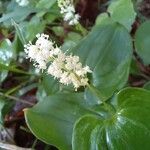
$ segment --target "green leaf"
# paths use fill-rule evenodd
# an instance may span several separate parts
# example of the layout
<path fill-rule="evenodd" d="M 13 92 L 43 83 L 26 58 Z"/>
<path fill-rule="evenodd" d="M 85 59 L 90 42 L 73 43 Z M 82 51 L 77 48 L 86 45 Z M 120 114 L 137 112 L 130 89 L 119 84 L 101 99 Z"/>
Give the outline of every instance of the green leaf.
<path fill-rule="evenodd" d="M 100 103 L 101 102 L 99 98 L 99 96 L 98 98 L 95 94 L 94 96 L 94 92 L 93 94 L 89 89 L 90 88 L 86 88 L 84 93 L 85 99 L 89 105 L 93 106 Z"/>
<path fill-rule="evenodd" d="M 80 150 L 78 149 L 87 150 L 101 150 L 105 149 L 112 150 L 128 150 L 126 149 L 135 150 L 139 150 L 143 149 L 145 150 L 149 150 L 150 144 L 149 139 L 150 141 L 150 92 L 146 90 L 142 89 L 134 88 L 127 88 L 118 93 L 116 99 L 117 97 L 117 108 L 116 112 L 107 118 L 102 120 L 101 118 L 96 115 L 86 115 L 82 117 L 76 121 L 73 131 L 73 136 L 72 140 L 73 150 Z"/>
<path fill-rule="evenodd" d="M 39 84 L 43 86 L 43 88 L 45 91 L 48 97 L 49 96 L 55 94 L 60 91 L 60 89 L 58 81 L 53 78 L 52 76 L 48 75 L 44 75 L 42 79 L 42 82 Z"/>
<path fill-rule="evenodd" d="M 133 57 L 130 67 L 130 73 L 135 75 L 139 75 L 140 74 L 140 70 L 137 64 L 137 62 Z"/>
<path fill-rule="evenodd" d="M 44 20 L 45 20 L 47 24 L 52 23 L 55 19 L 59 17 L 57 14 L 51 12 L 47 12 L 44 16 Z"/>
<path fill-rule="evenodd" d="M 19 36 L 16 34 L 12 44 L 13 45 L 13 49 L 14 49 L 16 55 L 20 55 L 18 54 L 21 53 L 24 49 L 24 45 L 23 47 L 24 42 L 20 40 Z"/>
<path fill-rule="evenodd" d="M 43 21 L 41 22 L 40 18 L 39 18 L 35 16 L 36 17 L 34 17 L 29 21 L 31 22 L 27 22 L 20 24 L 19 24 L 22 31 L 23 31 L 23 35 L 27 41 L 32 41 L 38 33 L 42 33 L 43 32 L 45 27 L 45 23 Z M 38 29 L 37 27 L 38 24 Z"/>
<path fill-rule="evenodd" d="M 15 28 L 17 34 L 19 38 L 22 43 L 22 45 L 26 44 L 25 37 L 24 39 L 23 33 L 18 24 L 12 19 L 13 20 L 11 20 L 13 25 Z"/>
<path fill-rule="evenodd" d="M 129 31 L 131 30 L 131 26 L 135 20 L 136 14 L 134 10 L 132 1 L 130 0 L 114 0 L 116 1 L 112 1 L 111 5 L 109 6 L 107 11 L 109 12 L 111 17 L 114 21 L 118 22 L 126 27 Z"/>
<path fill-rule="evenodd" d="M 102 13 L 97 17 L 97 19 L 96 19 L 96 25 L 101 25 L 101 24 L 111 24 L 113 22 L 113 19 L 111 17 L 109 17 L 108 13 Z M 115 22 L 115 21 L 114 21 Z"/>
<path fill-rule="evenodd" d="M 11 100 L 11 102 L 5 99 L 5 100 L 0 97 L 0 124 L 3 124 L 4 122 L 4 118 L 7 113 L 10 112 L 11 109 L 14 104 Z"/>
<path fill-rule="evenodd" d="M 13 57 L 13 54 L 12 45 L 10 41 L 10 40 L 7 39 L 3 41 L 0 43 L 0 64 L 4 65 L 9 66 L 10 63 Z M 5 71 L 0 72 L 0 82 L 5 81 L 3 80 L 7 77 L 7 73 L 8 73 L 5 69 Z"/>
<path fill-rule="evenodd" d="M 143 23 L 138 29 L 135 36 L 135 42 L 136 50 L 138 54 L 142 59 L 143 61 L 146 65 L 150 64 L 150 57 L 149 59 L 150 53 L 150 21 L 147 21 Z"/>
<path fill-rule="evenodd" d="M 30 109 L 25 110 L 25 116 L 27 124 L 35 136 L 41 140 L 49 144 L 53 145 L 62 150 L 70 150 L 71 148 L 71 142 L 72 130 L 74 122 L 81 116 L 86 113 L 91 113 L 90 111 L 85 108 L 86 104 L 83 98 L 83 94 L 59 94 L 52 96 L 48 97 L 43 101 L 40 102 L 32 108 Z"/>
<path fill-rule="evenodd" d="M 28 75 L 34 75 L 28 72 L 26 72 L 22 70 L 18 69 L 13 66 L 7 66 L 3 64 L 0 63 L 0 71 L 4 71 L 8 72 L 9 71 L 21 74 Z"/>
<path fill-rule="evenodd" d="M 92 78 L 91 83 L 99 89 L 102 95 L 107 98 L 111 96 L 117 90 L 123 87 L 125 84 L 128 78 L 128 76 L 130 64 L 132 52 L 132 48 L 131 39 L 129 34 L 127 30 L 121 25 L 116 23 L 111 23 L 113 24 L 105 25 L 99 25 L 95 27 L 89 35 L 85 38 L 74 48 L 72 53 L 79 56 L 81 61 L 83 65 L 87 65 L 91 68 L 92 72 Z"/>
<path fill-rule="evenodd" d="M 110 24 L 112 21 L 117 22 L 125 26 L 128 30 L 129 31 L 131 30 L 131 26 L 135 20 L 136 14 L 134 10 L 132 1 L 130 0 L 113 0 L 109 6 L 107 10 L 108 13 L 103 13 L 98 16 L 96 22 L 97 25 L 102 24 Z"/>
<path fill-rule="evenodd" d="M 41 101 L 45 100 L 45 97 L 53 95 L 59 93 L 74 93 L 74 88 L 72 86 L 68 86 L 62 85 L 58 82 L 58 80 L 53 78 L 52 76 L 48 75 L 43 75 L 41 82 L 39 83 L 37 95 L 37 98 L 40 102 Z"/>
<path fill-rule="evenodd" d="M 69 32 L 65 40 L 66 41 L 72 41 L 76 43 L 78 43 L 82 38 L 82 36 L 78 33 L 73 32 Z"/>
<path fill-rule="evenodd" d="M 67 51 L 65 50 L 70 50 L 77 45 L 77 43 L 73 41 L 67 40 L 66 39 L 61 47 L 61 49 L 65 52 Z"/>
<path fill-rule="evenodd" d="M 41 0 L 37 3 L 36 7 L 39 8 L 44 9 L 48 9 L 54 5 L 56 1 L 57 0 L 49 0 L 51 1 L 47 0 Z"/>
<path fill-rule="evenodd" d="M 150 90 L 150 81 L 148 81 L 145 85 L 144 83 L 144 88 L 148 90 Z"/>
<path fill-rule="evenodd" d="M 52 29 L 57 36 L 63 36 L 64 34 L 64 28 L 60 26 L 56 26 L 52 27 Z"/>
<path fill-rule="evenodd" d="M 86 115 L 82 117 L 76 122 L 75 127 L 73 131 L 72 144 L 73 150 L 80 150 L 78 149 L 85 150 L 98 150 L 107 149 L 107 146 L 106 148 L 104 139 L 105 138 L 103 126 L 103 120 L 97 117 L 99 116 L 90 115 Z"/>
<path fill-rule="evenodd" d="M 3 15 L 0 19 L 0 23 L 5 22 L 6 23 L 7 22 L 10 26 L 11 22 L 11 19 L 13 19 L 17 22 L 19 22 L 23 20 L 31 13 L 36 12 L 36 10 L 29 7 L 15 7 L 15 9 L 11 12 L 6 13 L 8 14 L 3 14 Z"/>

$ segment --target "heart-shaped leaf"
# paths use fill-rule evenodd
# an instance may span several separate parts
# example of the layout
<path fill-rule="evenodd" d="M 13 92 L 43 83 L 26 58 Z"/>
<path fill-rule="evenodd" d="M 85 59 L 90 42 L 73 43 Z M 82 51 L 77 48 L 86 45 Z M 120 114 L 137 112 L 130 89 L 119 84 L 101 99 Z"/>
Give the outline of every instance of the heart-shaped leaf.
<path fill-rule="evenodd" d="M 95 27 L 87 37 L 81 41 L 79 45 L 78 45 L 73 49 L 73 53 L 79 56 L 82 63 L 89 66 L 93 72 L 92 75 L 92 81 L 93 85 L 97 87 L 100 91 L 102 95 L 103 95 L 107 98 L 111 96 L 114 92 L 115 91 L 123 87 L 127 80 L 128 76 L 131 58 L 132 52 L 132 48 L 131 39 L 129 34 L 127 30 L 121 25 L 116 23 L 112 23 L 112 24 L 103 25 L 99 25 Z"/>
<path fill-rule="evenodd" d="M 142 89 L 134 88 L 127 88 L 118 93 L 117 97 L 117 109 L 116 113 L 109 117 L 104 120 L 103 120 L 96 115 L 86 115 L 80 118 L 76 123 L 73 130 L 73 141 L 72 139 L 73 150 L 80 150 L 78 149 L 87 150 L 100 150 L 104 149 L 113 150 L 128 150 L 126 149 L 135 150 L 139 150 L 143 149 L 145 150 L 149 150 L 150 146 L 150 110 L 150 92 L 146 90 Z"/>
<path fill-rule="evenodd" d="M 71 142 L 73 125 L 76 120 L 81 116 L 86 113 L 91 113 L 91 111 L 86 108 L 85 109 L 86 105 L 83 96 L 83 94 L 60 94 L 48 97 L 43 101 L 39 102 L 37 105 L 32 108 L 25 111 L 25 115 L 26 121 L 29 127 L 33 133 L 34 134 L 41 140 L 45 142 L 55 146 L 62 150 L 70 150 L 71 148 Z"/>

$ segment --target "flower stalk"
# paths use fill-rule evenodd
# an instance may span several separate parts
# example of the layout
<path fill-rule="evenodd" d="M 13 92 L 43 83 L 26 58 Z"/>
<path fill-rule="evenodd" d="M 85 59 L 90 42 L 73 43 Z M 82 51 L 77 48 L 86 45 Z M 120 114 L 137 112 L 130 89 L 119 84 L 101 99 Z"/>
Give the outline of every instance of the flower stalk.
<path fill-rule="evenodd" d="M 99 101 L 103 104 L 105 108 L 110 114 L 114 114 L 115 111 L 110 104 L 106 103 L 107 98 L 102 95 L 99 90 L 96 89 L 93 85 L 87 84 L 87 86 L 92 93 L 97 97 L 98 97 Z"/>

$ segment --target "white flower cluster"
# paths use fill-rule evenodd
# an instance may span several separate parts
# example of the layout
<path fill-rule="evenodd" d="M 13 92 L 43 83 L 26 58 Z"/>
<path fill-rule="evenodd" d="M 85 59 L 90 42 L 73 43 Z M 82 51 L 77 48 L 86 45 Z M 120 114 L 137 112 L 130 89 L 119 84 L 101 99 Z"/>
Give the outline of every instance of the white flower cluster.
<path fill-rule="evenodd" d="M 71 0 L 58 0 L 58 6 L 60 7 L 61 11 L 60 10 L 61 14 L 65 15 L 64 16 L 64 21 L 66 21 L 70 24 L 68 25 L 74 25 L 78 24 L 80 16 L 78 16 L 80 15 L 75 13 L 75 9 L 73 5 L 73 1 Z"/>
<path fill-rule="evenodd" d="M 19 5 L 23 7 L 28 5 L 29 3 L 29 1 L 27 0 L 16 0 L 16 1 L 18 4 Z"/>
<path fill-rule="evenodd" d="M 82 65 L 79 60 L 79 57 L 77 56 L 67 55 L 61 51 L 61 49 L 56 46 L 54 46 L 54 44 L 52 41 L 48 40 L 49 36 L 44 34 L 38 34 L 37 36 L 37 40 L 34 46 L 30 41 L 29 44 L 25 45 L 25 51 L 27 55 L 27 58 L 30 58 L 30 60 L 34 61 L 34 65 L 40 69 L 44 70 L 47 69 L 47 73 L 53 76 L 60 81 L 60 83 L 64 84 L 65 85 L 73 84 L 75 89 L 79 88 L 81 86 L 86 86 L 88 83 L 87 73 L 91 73 L 92 72 L 88 66 L 82 67 Z"/>

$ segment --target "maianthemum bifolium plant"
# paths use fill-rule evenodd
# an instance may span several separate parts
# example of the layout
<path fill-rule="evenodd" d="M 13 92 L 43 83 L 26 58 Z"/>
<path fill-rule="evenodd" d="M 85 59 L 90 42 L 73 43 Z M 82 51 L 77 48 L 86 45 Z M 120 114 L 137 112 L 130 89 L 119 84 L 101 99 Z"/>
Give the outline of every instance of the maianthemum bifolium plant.
<path fill-rule="evenodd" d="M 27 11 L 22 13 L 23 15 L 30 16 L 27 20 L 15 17 L 14 16 L 12 21 L 15 28 L 16 32 L 13 44 L 8 40 L 2 42 L 0 52 L 7 54 L 4 49 L 16 49 L 15 53 L 9 52 L 6 59 L 0 58 L 0 67 L 6 71 L 1 73 L 1 83 L 7 77 L 8 71 L 33 76 L 27 78 L 30 82 L 34 79 L 38 80 L 38 87 L 37 95 L 38 103 L 32 107 L 24 109 L 26 123 L 30 130 L 37 138 L 46 143 L 54 146 L 61 150 L 142 150 L 150 150 L 150 104 L 150 74 L 148 71 L 143 73 L 136 65 L 136 56 L 144 68 L 149 68 L 150 62 L 150 22 L 145 18 L 140 19 L 141 15 L 136 8 L 139 1 L 123 0 L 115 0 L 109 1 L 107 11 L 100 14 L 97 18 L 95 24 L 88 32 L 80 23 L 81 16 L 75 10 L 74 1 L 70 0 L 55 0 L 51 1 L 43 0 L 39 0 L 39 2 L 25 0 L 13 2 L 11 2 L 16 5 L 15 14 L 16 9 L 23 9 Z M 11 56 L 21 54 L 23 49 L 26 54 L 23 59 L 29 59 L 30 69 L 31 74 L 11 66 Z M 131 87 L 128 79 L 131 74 L 144 77 L 144 86 L 140 88 L 136 87 Z M 11 18 L 8 14 L 4 14 L 0 19 L 0 22 L 4 22 L 3 29 L 8 28 L 9 24 L 7 18 Z M 133 34 L 133 26 L 136 22 L 136 17 L 141 20 L 141 24 L 137 29 Z M 66 35 L 62 30 L 63 23 L 68 27 L 71 31 Z M 11 94 L 17 89 L 9 91 L 3 96 Z M 58 41 L 58 37 L 64 38 L 62 44 Z M 41 71 L 37 73 L 36 69 Z M 50 33 L 49 30 L 48 24 L 50 27 Z M 30 19 L 31 22 L 26 21 Z"/>

